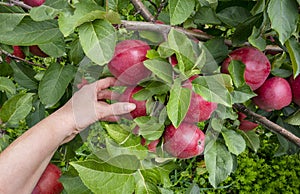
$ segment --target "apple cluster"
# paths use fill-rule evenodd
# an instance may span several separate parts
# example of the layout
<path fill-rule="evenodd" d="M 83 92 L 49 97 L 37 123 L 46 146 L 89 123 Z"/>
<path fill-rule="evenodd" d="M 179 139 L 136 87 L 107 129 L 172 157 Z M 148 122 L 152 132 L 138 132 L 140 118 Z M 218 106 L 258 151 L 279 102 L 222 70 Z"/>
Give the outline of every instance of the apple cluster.
<path fill-rule="evenodd" d="M 229 55 L 223 62 L 220 70 L 224 73 L 229 73 L 228 68 L 229 65 L 232 60 L 237 60 L 242 62 L 245 66 L 244 78 L 246 83 L 257 95 L 251 99 L 254 104 L 260 109 L 269 112 L 275 110 L 280 110 L 287 106 L 292 102 L 300 106 L 300 76 L 294 79 L 292 76 L 287 79 L 280 77 L 271 75 L 271 65 L 266 55 L 262 52 L 254 47 L 246 46 L 232 51 Z M 240 122 L 239 128 L 242 130 L 247 131 L 251 130 L 257 127 L 259 125 L 246 119 L 246 115 L 239 112 L 238 115 L 238 119 Z"/>
<path fill-rule="evenodd" d="M 198 76 L 194 76 L 182 83 L 182 87 L 190 89 L 192 93 L 189 107 L 185 117 L 180 126 L 176 128 L 171 124 L 166 125 L 162 138 L 151 141 L 147 143 L 146 139 L 142 137 L 142 145 L 148 146 L 148 151 L 155 152 L 158 145 L 162 140 L 163 147 L 166 152 L 175 157 L 184 159 L 194 157 L 201 154 L 204 150 L 205 134 L 197 127 L 197 123 L 208 120 L 213 112 L 217 107 L 216 103 L 206 101 L 198 94 L 192 90 L 192 80 Z M 144 66 L 143 62 L 147 59 L 146 54 L 151 48 L 147 43 L 141 40 L 125 40 L 118 43 L 116 46 L 114 54 L 111 60 L 108 64 L 108 68 L 113 76 L 117 78 L 118 84 L 127 87 L 118 100 L 122 102 L 130 102 L 136 104 L 136 109 L 130 113 L 131 114 L 124 117 L 128 119 L 134 119 L 143 116 L 147 116 L 146 104 L 146 100 L 137 100 L 132 96 L 144 88 L 138 84 L 143 80 L 150 77 L 152 72 Z M 176 55 L 173 55 L 170 62 L 174 68 L 177 64 Z M 135 129 L 135 134 L 139 134 L 139 129 Z"/>

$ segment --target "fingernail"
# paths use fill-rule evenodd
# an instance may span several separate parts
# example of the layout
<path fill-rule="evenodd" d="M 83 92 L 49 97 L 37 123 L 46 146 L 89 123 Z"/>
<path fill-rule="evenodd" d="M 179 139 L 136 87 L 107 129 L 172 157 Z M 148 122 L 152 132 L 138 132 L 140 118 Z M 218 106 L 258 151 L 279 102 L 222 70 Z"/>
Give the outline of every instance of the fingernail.
<path fill-rule="evenodd" d="M 125 106 L 125 109 L 130 111 L 135 109 L 136 107 L 136 105 L 132 103 L 128 104 Z"/>

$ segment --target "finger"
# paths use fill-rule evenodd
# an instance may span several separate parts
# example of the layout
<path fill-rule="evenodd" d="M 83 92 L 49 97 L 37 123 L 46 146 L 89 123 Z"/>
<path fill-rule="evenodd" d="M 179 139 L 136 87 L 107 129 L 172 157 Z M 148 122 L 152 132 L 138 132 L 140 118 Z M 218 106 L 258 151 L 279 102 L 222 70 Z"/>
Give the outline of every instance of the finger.
<path fill-rule="evenodd" d="M 120 96 L 120 94 L 112 91 L 110 90 L 100 90 L 102 91 L 98 92 L 97 97 L 98 100 L 105 100 L 103 99 L 112 100 L 118 100 Z"/>
<path fill-rule="evenodd" d="M 97 90 L 98 91 L 100 91 L 114 85 L 116 81 L 116 79 L 112 77 L 106 77 L 108 78 L 101 79 L 95 82 Z"/>
<path fill-rule="evenodd" d="M 130 112 L 136 108 L 136 105 L 132 103 L 120 102 L 108 105 L 107 103 L 105 106 L 103 102 L 99 102 L 99 108 L 98 106 L 99 114 L 99 118 L 101 119 L 109 116 L 113 116 L 125 114 Z"/>

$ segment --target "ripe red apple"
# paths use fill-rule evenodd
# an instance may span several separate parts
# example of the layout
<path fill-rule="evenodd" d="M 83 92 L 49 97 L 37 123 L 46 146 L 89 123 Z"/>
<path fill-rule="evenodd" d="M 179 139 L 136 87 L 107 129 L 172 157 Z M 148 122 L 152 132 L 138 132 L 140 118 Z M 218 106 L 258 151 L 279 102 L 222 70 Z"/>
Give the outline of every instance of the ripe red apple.
<path fill-rule="evenodd" d="M 211 116 L 211 114 L 215 111 L 217 107 L 217 103 L 207 101 L 200 95 L 192 91 L 192 94 L 189 108 L 188 109 L 187 113 L 183 121 L 183 122 L 194 123 L 200 122 L 208 120 Z M 186 81 L 183 86 L 192 90 L 192 80 L 193 80 L 198 77 L 198 75 L 194 75 L 196 76 L 193 76 Z"/>
<path fill-rule="evenodd" d="M 24 3 L 30 6 L 35 7 L 41 6 L 41 5 L 45 3 L 46 0 L 23 0 Z"/>
<path fill-rule="evenodd" d="M 238 112 L 238 119 L 240 122 L 239 129 L 245 131 L 249 131 L 254 129 L 259 126 L 257 123 L 252 122 L 248 120 L 246 120 L 246 116 L 247 117 L 244 113 Z"/>
<path fill-rule="evenodd" d="M 128 85 L 137 85 L 138 82 L 147 77 L 152 73 L 144 66 L 143 61 L 147 59 L 146 55 L 147 51 L 151 49 L 149 45 L 145 42 L 140 40 L 126 40 L 119 42 L 116 46 L 113 58 L 108 64 L 108 68 L 114 77 L 115 77 L 121 82 Z"/>
<path fill-rule="evenodd" d="M 147 146 L 148 150 L 151 152 L 156 152 L 156 148 L 158 144 L 160 141 L 160 139 L 156 139 L 158 140 L 154 140 L 150 142 Z M 146 144 L 146 139 L 144 138 L 141 139 L 141 143 L 144 147 Z"/>
<path fill-rule="evenodd" d="M 291 78 L 290 76 L 289 82 L 291 87 L 292 93 L 292 98 L 293 102 L 300 106 L 300 76 L 297 76 L 294 80 L 293 75 Z"/>
<path fill-rule="evenodd" d="M 201 154 L 204 150 L 205 142 L 205 135 L 195 124 L 185 123 L 181 123 L 181 124 L 177 129 L 172 125 L 168 125 L 166 128 L 163 136 L 164 140 L 164 150 L 173 156 L 178 158 L 185 159 L 189 158 L 194 157 Z"/>
<path fill-rule="evenodd" d="M 232 51 L 229 55 L 229 57 L 225 59 L 222 65 L 221 70 L 223 73 L 229 73 L 228 69 L 229 63 L 230 65 L 231 60 L 238 60 L 244 63 L 246 67 L 245 70 L 244 76 L 246 83 L 250 86 L 252 90 L 255 90 L 261 86 L 265 81 L 268 77 L 270 73 L 271 67 L 270 63 L 268 59 L 263 52 L 253 47 L 243 47 Z"/>
<path fill-rule="evenodd" d="M 22 59 L 25 59 L 25 55 L 20 46 L 13 46 L 13 51 L 12 55 L 13 55 Z M 12 62 L 11 61 L 10 57 L 6 57 L 6 62 L 8 63 Z"/>
<path fill-rule="evenodd" d="M 60 194 L 63 190 L 64 188 L 61 182 L 59 182 L 59 178 L 61 177 L 61 170 L 55 165 L 51 163 L 49 163 L 38 182 L 33 191 L 32 194 Z"/>
<path fill-rule="evenodd" d="M 266 111 L 279 110 L 286 106 L 287 106 L 291 103 L 292 99 L 292 93 L 291 88 L 288 82 L 288 81 L 283 78 L 279 77 L 274 77 L 267 79 L 263 85 L 254 92 L 258 95 L 252 99 L 255 104 L 260 108 Z"/>
<path fill-rule="evenodd" d="M 127 87 L 123 94 L 120 96 L 119 101 L 122 102 L 127 102 L 134 103 L 136 105 L 136 109 L 130 112 L 131 118 L 134 118 L 142 116 L 146 116 L 146 102 L 145 100 L 141 101 L 135 100 L 133 97 L 134 94 L 144 88 L 140 86 L 135 86 L 137 87 Z M 129 117 L 128 119 L 130 119 Z"/>
<path fill-rule="evenodd" d="M 46 58 L 44 57 L 48 57 L 48 55 L 41 50 L 37 45 L 31 45 L 33 46 L 29 46 L 29 50 L 32 54 L 36 56 L 42 57 Z"/>
<path fill-rule="evenodd" d="M 177 59 L 175 54 L 171 55 L 173 56 L 170 56 L 169 60 L 171 64 L 173 67 L 177 65 L 178 63 Z"/>

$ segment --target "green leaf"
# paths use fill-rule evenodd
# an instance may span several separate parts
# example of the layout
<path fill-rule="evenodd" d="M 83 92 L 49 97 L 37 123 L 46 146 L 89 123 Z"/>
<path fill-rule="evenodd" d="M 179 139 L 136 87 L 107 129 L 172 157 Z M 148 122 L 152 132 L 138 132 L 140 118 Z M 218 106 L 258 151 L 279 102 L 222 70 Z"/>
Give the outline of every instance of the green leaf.
<path fill-rule="evenodd" d="M 82 182 L 79 176 L 73 176 L 75 177 L 69 176 L 63 176 L 59 179 L 61 183 L 62 182 L 64 189 L 64 191 L 68 194 L 93 194 Z"/>
<path fill-rule="evenodd" d="M 160 59 L 150 59 L 143 62 L 145 67 L 152 71 L 155 75 L 167 83 L 171 84 L 173 81 L 173 69 L 171 64 L 167 62 L 159 60 Z"/>
<path fill-rule="evenodd" d="M 64 35 L 66 37 L 70 35 L 76 28 L 83 24 L 87 22 L 91 22 L 97 19 L 104 19 L 105 17 L 106 12 L 94 1 L 90 0 L 85 0 L 87 1 L 81 1 L 75 4 L 75 8 L 76 8 L 73 15 L 71 13 L 65 12 L 61 14 L 58 21 L 59 21 L 59 27 L 61 31 Z"/>
<path fill-rule="evenodd" d="M 42 102 L 46 107 L 46 108 L 54 106 L 60 99 L 64 94 L 67 87 L 71 81 L 74 77 L 75 73 L 75 69 L 74 66 L 69 65 L 65 66 L 63 66 L 57 63 L 54 63 L 50 65 L 50 66 L 46 71 L 39 85 L 38 94 Z"/>
<path fill-rule="evenodd" d="M 250 12 L 251 12 L 252 15 L 256 15 L 263 12 L 265 10 L 266 6 L 265 0 L 258 0 L 257 2 Z"/>
<path fill-rule="evenodd" d="M 63 39 L 63 35 L 62 34 L 58 28 L 57 21 L 55 20 L 48 20 L 40 22 L 36 22 L 31 19 L 32 18 L 26 17 L 11 31 L 7 31 L 6 33 L 0 33 L 0 43 L 11 45 L 27 46 L 43 44 Z"/>
<path fill-rule="evenodd" d="M 293 115 L 289 116 L 286 120 L 285 118 L 285 122 L 291 125 L 300 126 L 300 111 L 296 111 Z"/>
<path fill-rule="evenodd" d="M 146 100 L 150 98 L 154 95 L 160 95 L 167 94 L 170 89 L 170 86 L 166 84 L 167 83 L 160 81 L 156 81 L 152 80 L 144 85 L 142 86 L 145 87 L 141 90 L 137 92 L 133 95 L 133 98 L 137 100 Z"/>
<path fill-rule="evenodd" d="M 283 44 L 287 41 L 296 30 L 297 28 L 297 23 L 299 15 L 298 13 L 297 4 L 295 0 L 284 1 L 278 0 L 270 0 L 269 5 L 267 10 L 269 17 L 271 21 L 271 27 L 278 32 L 280 42 Z"/>
<path fill-rule="evenodd" d="M 31 8 L 29 12 L 31 18 L 35 21 L 42 21 L 46 20 L 53 19 L 57 16 L 60 11 L 60 10 L 44 5 L 42 5 L 40 6 Z"/>
<path fill-rule="evenodd" d="M 254 25 L 253 30 L 251 35 L 248 39 L 249 43 L 255 47 L 262 51 L 264 51 L 266 47 L 266 40 L 262 38 L 259 28 L 258 30 Z"/>
<path fill-rule="evenodd" d="M 225 143 L 228 148 L 228 150 L 232 153 L 236 155 L 238 155 L 244 151 L 246 147 L 246 143 L 242 136 L 233 130 L 230 130 L 223 128 L 221 132 L 225 141 Z"/>
<path fill-rule="evenodd" d="M 13 31 L 15 27 L 19 24 L 26 15 L 25 13 L 0 13 L 0 25 L 1 27 L 0 32 L 3 33 L 10 31 Z"/>
<path fill-rule="evenodd" d="M 119 144 L 123 144 L 131 135 L 131 133 L 120 125 L 118 124 L 105 124 L 104 126 L 106 130 L 109 135 L 115 142 Z"/>
<path fill-rule="evenodd" d="M 204 43 L 205 48 L 206 48 L 213 58 L 207 60 L 215 60 L 216 64 L 217 63 L 216 65 L 222 62 L 228 55 L 229 51 L 228 52 L 228 47 L 225 45 L 224 38 L 218 37 L 219 38 L 214 38 L 209 40 Z M 212 65 L 214 64 L 210 64 L 208 65 Z M 209 61 L 206 62 L 209 63 Z M 211 61 L 210 63 L 212 63 Z"/>
<path fill-rule="evenodd" d="M 116 34 L 114 29 L 112 25 L 108 22 L 104 20 L 95 20 L 97 21 L 86 23 L 84 24 L 79 27 L 79 36 L 80 42 L 85 53 L 92 61 L 99 65 L 103 65 L 109 62 L 113 56 L 116 43 Z"/>
<path fill-rule="evenodd" d="M 203 6 L 202 8 L 201 6 L 195 15 L 193 19 L 194 19 L 194 23 L 199 24 L 217 24 L 215 25 L 221 24 L 221 22 L 218 18 L 215 12 L 211 7 Z"/>
<path fill-rule="evenodd" d="M 190 104 L 191 94 L 192 91 L 191 90 L 187 88 L 183 88 L 181 85 L 181 81 L 180 79 L 176 79 L 174 84 L 170 92 L 170 96 L 169 100 L 167 104 L 167 113 L 169 118 L 174 126 L 177 128 L 183 120 L 186 114 Z"/>
<path fill-rule="evenodd" d="M 71 47 L 69 52 L 68 55 L 71 61 L 75 64 L 79 64 L 81 62 L 84 57 L 84 53 L 81 45 L 79 41 L 79 39 L 76 39 L 71 43 Z"/>
<path fill-rule="evenodd" d="M 139 135 L 141 135 L 148 140 L 155 140 L 161 137 L 164 131 L 164 123 L 159 122 L 158 117 L 144 116 L 143 117 L 139 117 L 134 119 L 135 123 L 139 126 Z"/>
<path fill-rule="evenodd" d="M 206 146 L 204 156 L 206 167 L 209 173 L 209 181 L 214 188 L 215 188 L 219 185 L 218 184 L 225 180 L 232 171 L 233 169 L 233 161 L 232 157 L 230 153 L 227 149 L 225 145 L 217 141 L 212 140 L 211 142 L 208 142 L 209 146 Z"/>
<path fill-rule="evenodd" d="M 170 20 L 171 25 L 177 25 L 182 23 L 190 16 L 194 9 L 195 4 L 195 0 L 170 0 L 168 3 L 169 6 Z"/>
<path fill-rule="evenodd" d="M 7 92 L 5 93 L 9 96 L 16 94 L 16 88 L 13 82 L 8 78 L 4 77 L 0 77 L 0 91 L 2 91 Z"/>
<path fill-rule="evenodd" d="M 159 191 L 158 187 L 154 184 L 150 182 L 146 181 L 146 178 L 148 177 L 144 177 L 143 174 L 139 173 L 141 172 L 139 170 L 136 174 L 136 180 L 137 178 L 135 192 L 133 193 L 140 194 L 145 194 L 143 193 L 151 194 L 155 194 L 159 193 Z"/>
<path fill-rule="evenodd" d="M 286 46 L 288 50 L 290 58 L 292 63 L 293 73 L 294 78 L 298 76 L 300 72 L 300 45 L 298 41 L 297 41 L 295 37 L 291 37 L 286 43 Z"/>
<path fill-rule="evenodd" d="M 46 117 L 46 113 L 44 105 L 41 103 L 39 99 L 35 98 L 33 100 L 33 109 L 26 118 L 26 122 L 29 128 L 33 126 L 39 122 Z"/>
<path fill-rule="evenodd" d="M 10 124 L 11 125 L 16 125 L 23 119 L 28 115 L 31 110 L 32 106 L 33 93 L 28 93 L 24 94 L 20 93 L 11 98 L 4 103 L 3 106 L 0 111 L 0 117 L 3 122 L 6 122 Z"/>
<path fill-rule="evenodd" d="M 232 97 L 233 103 L 243 103 L 255 96 L 258 94 L 254 93 L 252 89 L 246 84 L 242 86 L 238 88 L 237 88 L 231 93 Z"/>
<path fill-rule="evenodd" d="M 250 148 L 255 152 L 257 152 L 260 147 L 260 139 L 258 134 L 253 130 L 245 132 L 241 130 L 241 134 L 245 140 L 246 141 L 246 145 Z"/>
<path fill-rule="evenodd" d="M 217 13 L 218 18 L 224 23 L 229 26 L 234 27 L 235 27 L 239 24 L 243 22 L 248 18 L 251 16 L 250 12 L 246 9 L 242 7 L 237 6 L 233 6 L 224 9 Z"/>
<path fill-rule="evenodd" d="M 231 81 L 230 75 L 222 74 L 215 74 L 217 75 L 204 76 L 200 76 L 192 81 L 195 92 L 202 96 L 206 101 L 214 102 L 222 104 L 226 106 L 230 106 L 232 105 L 232 101 L 230 93 L 227 88 L 231 88 L 232 86 L 232 79 Z"/>
<path fill-rule="evenodd" d="M 127 170 L 117 168 L 108 164 L 95 161 L 86 161 L 82 162 L 74 162 L 70 164 L 77 170 L 82 181 L 93 193 L 101 194 L 105 194 L 110 193 L 110 194 L 129 193 L 133 193 L 135 188 L 134 171 L 125 171 Z"/>
<path fill-rule="evenodd" d="M 36 72 L 31 68 L 27 66 L 22 63 L 15 63 L 13 60 L 10 64 L 13 69 L 14 73 L 14 78 L 17 83 L 26 88 L 33 90 L 38 88 L 38 83 L 36 79 L 34 77 L 36 74 Z"/>
<path fill-rule="evenodd" d="M 65 52 L 66 52 L 65 50 L 66 46 L 64 41 L 62 40 L 63 41 L 48 42 L 50 43 L 42 44 L 38 45 L 41 50 L 50 56 L 53 57 L 57 58 L 62 56 L 66 54 Z"/>
<path fill-rule="evenodd" d="M 242 86 L 246 83 L 244 77 L 245 68 L 245 64 L 242 62 L 238 60 L 231 60 L 231 61 L 228 67 L 228 70 L 232 78 L 234 85 L 238 88 Z"/>

